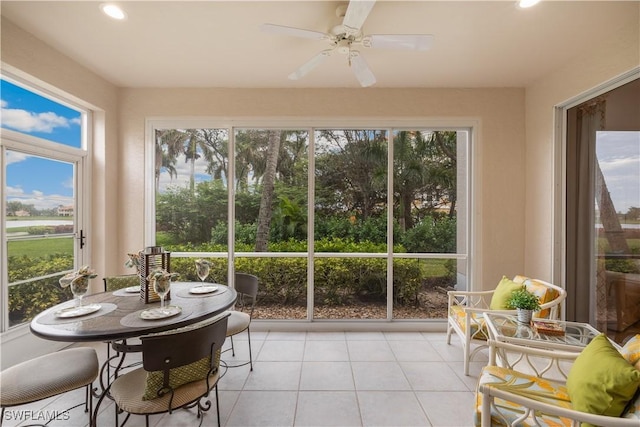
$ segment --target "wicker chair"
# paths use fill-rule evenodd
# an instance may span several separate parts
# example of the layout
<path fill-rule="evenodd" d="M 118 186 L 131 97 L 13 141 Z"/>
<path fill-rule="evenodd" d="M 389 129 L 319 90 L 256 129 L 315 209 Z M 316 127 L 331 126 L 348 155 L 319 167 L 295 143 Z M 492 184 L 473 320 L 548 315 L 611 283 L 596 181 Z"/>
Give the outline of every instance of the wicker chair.
<path fill-rule="evenodd" d="M 450 344 L 451 335 L 454 331 L 460 338 L 463 347 L 464 359 L 464 374 L 469 376 L 469 364 L 471 360 L 480 349 L 487 347 L 488 332 L 484 323 L 483 313 L 490 311 L 511 314 L 516 314 L 516 310 L 491 310 L 491 300 L 495 293 L 495 289 L 488 291 L 448 291 L 448 316 L 447 343 Z M 541 309 L 533 315 L 544 318 L 559 319 L 561 304 L 566 297 L 566 291 L 556 285 L 537 279 L 532 279 L 522 276 L 516 276 L 513 281 L 524 286 L 538 295 L 541 302 Z M 472 345 L 476 346 L 473 350 Z"/>
<path fill-rule="evenodd" d="M 588 393 L 596 393 L 594 388 L 598 387 L 600 394 L 607 387 L 607 398 L 590 397 L 598 402 L 606 402 L 603 407 L 610 403 L 609 398 L 614 395 L 623 400 L 621 390 L 627 386 L 617 385 L 597 386 L 569 385 L 574 367 L 582 353 L 521 346 L 502 342 L 492 342 L 500 356 L 498 360 L 501 366 L 485 366 L 481 372 L 476 393 L 475 425 L 479 427 L 502 426 L 570 426 L 591 425 L 613 427 L 640 426 L 640 395 L 636 394 L 626 405 L 619 416 L 606 415 L 598 411 L 609 411 L 610 409 L 595 409 L 601 404 L 589 405 L 591 412 L 581 410 L 586 404 L 578 401 L 584 399 L 575 395 L 575 389 L 583 389 Z M 601 372 L 610 369 L 612 364 L 618 366 L 627 363 L 627 371 L 631 377 L 630 383 L 637 382 L 640 372 L 633 373 L 633 361 L 616 343 L 611 343 L 611 347 L 622 353 L 620 359 L 626 362 L 611 363 L 610 357 L 613 352 L 608 352 L 608 363 L 586 363 L 587 368 L 601 366 Z M 593 381 L 597 384 L 602 384 L 598 379 L 600 374 L 596 373 L 591 380 L 586 380 L 584 373 L 573 374 L 585 382 Z M 597 351 L 590 353 L 601 357 L 604 353 L 601 344 Z M 602 376 L 609 381 L 617 374 L 607 373 Z M 605 341 L 606 337 L 602 336 L 595 340 Z"/>

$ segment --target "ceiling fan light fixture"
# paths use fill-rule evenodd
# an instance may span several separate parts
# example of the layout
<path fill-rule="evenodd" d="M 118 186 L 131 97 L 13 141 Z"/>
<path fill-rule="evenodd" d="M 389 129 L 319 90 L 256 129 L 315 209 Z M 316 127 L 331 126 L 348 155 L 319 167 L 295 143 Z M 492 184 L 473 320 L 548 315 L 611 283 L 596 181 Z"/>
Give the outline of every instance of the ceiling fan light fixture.
<path fill-rule="evenodd" d="M 541 1 L 539 0 L 519 0 L 518 5 L 519 8 L 523 8 L 524 9 L 529 8 L 535 5 Z"/>
<path fill-rule="evenodd" d="M 126 17 L 126 13 L 118 5 L 111 3 L 103 3 L 99 5 L 103 13 L 112 18 L 118 20 L 124 20 Z"/>

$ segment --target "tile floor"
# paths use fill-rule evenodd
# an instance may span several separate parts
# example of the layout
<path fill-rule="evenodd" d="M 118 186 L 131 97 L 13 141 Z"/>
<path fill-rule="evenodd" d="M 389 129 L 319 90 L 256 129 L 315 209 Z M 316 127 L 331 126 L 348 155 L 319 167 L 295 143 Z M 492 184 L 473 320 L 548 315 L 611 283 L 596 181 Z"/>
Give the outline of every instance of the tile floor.
<path fill-rule="evenodd" d="M 463 375 L 462 351 L 459 341 L 454 334 L 451 345 L 446 345 L 446 333 L 394 332 L 252 332 L 254 369 L 251 373 L 248 366 L 229 369 L 219 383 L 222 426 L 473 426 L 474 392 L 478 373 L 487 360 L 486 354 L 481 354 L 471 365 L 471 376 Z M 82 399 L 82 391 L 76 391 L 56 398 L 17 408 L 5 414 L 3 427 L 31 425 L 35 420 L 26 421 L 24 417 L 51 417 L 59 410 L 59 417 L 50 422 L 49 426 L 86 426 L 87 418 L 80 408 L 66 413 L 60 412 Z M 178 410 L 174 414 L 154 415 L 150 420 L 151 427 L 196 427 L 199 421 L 192 410 Z M 248 360 L 246 333 L 235 337 L 236 357 L 232 358 L 229 351 L 222 358 L 229 363 Z M 115 417 L 112 403 L 102 404 L 97 426 L 113 426 Z M 205 416 L 202 426 L 216 426 L 215 406 Z M 126 426 L 144 426 L 144 418 L 133 415 Z M 103 360 L 106 352 L 104 344 L 96 343 L 95 348 Z"/>

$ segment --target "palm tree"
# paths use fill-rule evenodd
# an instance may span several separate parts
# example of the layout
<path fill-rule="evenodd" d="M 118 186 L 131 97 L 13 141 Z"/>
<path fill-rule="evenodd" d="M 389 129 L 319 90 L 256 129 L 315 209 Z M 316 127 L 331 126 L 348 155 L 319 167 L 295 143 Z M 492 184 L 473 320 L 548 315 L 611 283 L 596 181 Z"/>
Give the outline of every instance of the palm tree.
<path fill-rule="evenodd" d="M 195 161 L 203 156 L 206 158 L 211 158 L 210 147 L 203 135 L 203 130 L 199 129 L 188 129 L 186 132 L 188 136 L 185 142 L 183 153 L 185 156 L 185 162 L 190 162 L 190 189 L 193 194 L 195 191 Z"/>
<path fill-rule="evenodd" d="M 227 129 L 202 129 L 200 130 L 203 143 L 207 148 L 203 153 L 208 163 L 206 172 L 211 175 L 213 179 L 220 179 L 226 181 L 228 178 L 228 164 L 229 160 L 228 149 L 228 133 Z"/>
<path fill-rule="evenodd" d="M 165 129 L 163 130 L 156 130 L 155 147 L 155 183 L 156 191 L 159 191 L 159 179 L 162 169 L 166 169 L 171 178 L 178 176 L 175 167 L 176 159 L 182 151 L 187 136 L 182 130 L 174 129 Z"/>
<path fill-rule="evenodd" d="M 417 131 L 400 131 L 394 139 L 394 193 L 397 194 L 398 214 L 399 223 L 402 231 L 413 228 L 414 222 L 412 212 L 412 205 L 416 198 L 416 194 L 424 185 L 426 180 L 427 166 L 425 161 L 426 153 L 426 143 L 421 132 Z"/>
<path fill-rule="evenodd" d="M 274 191 L 278 158 L 281 142 L 281 131 L 268 131 L 268 147 L 266 159 L 266 166 L 262 182 L 262 194 L 259 213 L 256 240 L 256 252 L 264 252 L 267 250 L 272 212 L 272 203 Z"/>

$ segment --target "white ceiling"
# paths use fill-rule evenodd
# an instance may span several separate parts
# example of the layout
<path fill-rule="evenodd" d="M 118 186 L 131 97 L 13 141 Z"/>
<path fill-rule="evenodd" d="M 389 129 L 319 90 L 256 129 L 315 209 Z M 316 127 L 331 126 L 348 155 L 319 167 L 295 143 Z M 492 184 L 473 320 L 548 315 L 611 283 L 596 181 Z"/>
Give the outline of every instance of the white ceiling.
<path fill-rule="evenodd" d="M 289 74 L 327 46 L 327 42 L 264 33 L 259 30 L 262 23 L 271 23 L 325 32 L 342 20 L 334 13 L 341 2 L 326 1 L 119 1 L 128 16 L 125 21 L 115 21 L 102 14 L 96 1 L 1 1 L 1 15 L 119 87 L 182 87 L 293 88 L 360 87 L 343 55 L 334 55 L 299 81 L 287 80 Z M 425 52 L 360 49 L 377 79 L 376 87 L 526 87 L 566 62 L 589 53 L 591 47 L 626 25 L 638 25 L 640 5 L 638 1 L 544 1 L 530 9 L 519 9 L 513 1 L 404 1 L 378 0 L 364 25 L 365 34 L 414 33 L 434 34 L 435 41 L 431 49 Z"/>

